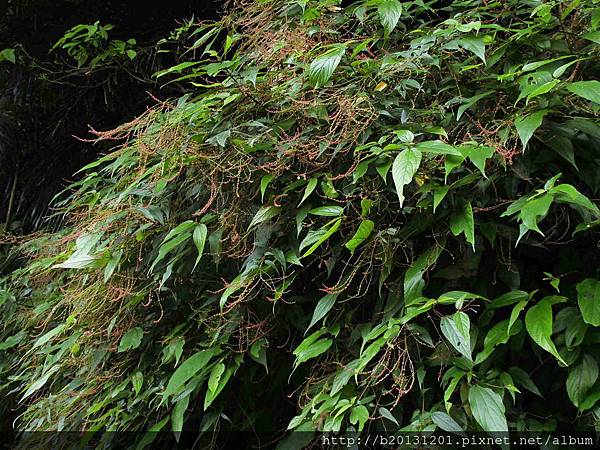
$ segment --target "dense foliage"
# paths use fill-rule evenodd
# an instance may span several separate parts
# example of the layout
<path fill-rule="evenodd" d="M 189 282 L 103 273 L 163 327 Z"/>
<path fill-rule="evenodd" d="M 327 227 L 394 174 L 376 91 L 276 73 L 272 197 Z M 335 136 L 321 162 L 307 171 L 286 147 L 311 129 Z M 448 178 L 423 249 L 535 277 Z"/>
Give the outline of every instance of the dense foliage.
<path fill-rule="evenodd" d="M 543 430 L 595 428 L 600 418 L 597 344 L 600 340 L 600 286 L 597 257 L 600 177 L 600 65 L 600 4 L 596 1 L 429 1 L 367 0 L 344 6 L 334 0 L 265 0 L 237 3 L 221 21 L 184 26 L 159 48 L 169 50 L 174 39 L 189 38 L 189 48 L 178 56 L 180 63 L 155 75 L 159 81 L 187 83 L 188 94 L 157 106 L 114 130 L 94 133 L 93 141 L 119 143 L 112 152 L 82 169 L 84 175 L 61 205 L 71 223 L 59 232 L 36 236 L 12 247 L 14 271 L 1 278 L 0 388 L 21 410 L 17 428 L 39 430 L 151 430 L 141 446 L 159 435 L 178 439 L 181 429 L 268 431 L 284 445 L 287 430 Z"/>

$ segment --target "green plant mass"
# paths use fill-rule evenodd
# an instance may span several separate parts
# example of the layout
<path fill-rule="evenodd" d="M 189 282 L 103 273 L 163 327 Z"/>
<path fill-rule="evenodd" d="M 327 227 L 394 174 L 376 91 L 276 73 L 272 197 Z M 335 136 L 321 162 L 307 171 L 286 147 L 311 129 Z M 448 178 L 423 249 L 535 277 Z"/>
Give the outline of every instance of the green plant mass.
<path fill-rule="evenodd" d="M 82 169 L 54 207 L 67 218 L 60 228 L 20 236 L 6 233 L 0 282 L 0 394 L 17 414 L 15 430 L 88 430 L 99 446 L 113 447 L 121 437 L 110 431 L 136 431 L 126 444 L 140 448 L 178 440 L 187 429 L 209 438 L 217 431 L 265 432 L 272 447 L 300 448 L 324 433 L 526 431 L 593 430 L 600 426 L 600 281 L 598 244 L 600 169 L 600 1 L 535 1 L 263 0 L 233 2 L 218 21 L 189 22 L 158 43 L 155 52 L 169 52 L 175 61 L 152 74 L 163 86 L 182 86 L 181 95 L 159 100 L 144 113 L 108 131 L 94 131 L 89 143 L 108 143 L 112 148 Z M 78 67 L 136 60 L 135 40 L 112 40 L 108 26 L 96 24 L 71 28 L 52 50 L 66 52 Z M 51 439 L 49 435 L 16 435 L 19 441 Z M 15 63 L 15 52 L 4 51 L 4 65 Z"/>

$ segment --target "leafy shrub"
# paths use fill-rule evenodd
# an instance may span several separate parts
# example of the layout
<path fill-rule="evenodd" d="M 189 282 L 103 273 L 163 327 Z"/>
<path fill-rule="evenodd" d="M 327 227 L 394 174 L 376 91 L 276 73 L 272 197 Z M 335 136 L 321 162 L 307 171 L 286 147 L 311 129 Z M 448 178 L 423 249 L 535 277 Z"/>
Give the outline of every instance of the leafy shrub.
<path fill-rule="evenodd" d="M 242 3 L 220 22 L 200 24 L 190 35 L 189 59 L 156 76 L 190 84 L 190 93 L 112 131 L 97 133 L 97 139 L 123 142 L 115 151 L 82 169 L 86 174 L 64 204 L 72 225 L 58 233 L 32 238 L 19 247 L 24 264 L 3 279 L 2 386 L 24 406 L 18 424 L 26 429 L 173 430 L 176 440 L 184 427 L 206 430 L 266 430 L 281 438 L 285 430 L 552 430 L 565 427 L 585 429 L 597 425 L 599 392 L 597 352 L 600 322 L 597 244 L 600 130 L 597 118 L 600 93 L 598 73 L 600 7 L 594 2 L 455 1 L 445 7 L 419 1 L 369 0 L 342 7 L 334 0 L 270 1 Z"/>
<path fill-rule="evenodd" d="M 126 55 L 130 59 L 134 59 L 138 53 L 133 49 L 137 41 L 131 38 L 126 41 L 116 40 L 109 40 L 108 32 L 114 27 L 111 24 L 101 25 L 98 21 L 93 24 L 80 24 L 73 27 L 64 34 L 53 46 L 51 50 L 63 49 L 73 59 L 77 62 L 79 69 L 89 61 L 88 67 L 92 69 L 99 64 L 113 59 L 117 57 Z"/>

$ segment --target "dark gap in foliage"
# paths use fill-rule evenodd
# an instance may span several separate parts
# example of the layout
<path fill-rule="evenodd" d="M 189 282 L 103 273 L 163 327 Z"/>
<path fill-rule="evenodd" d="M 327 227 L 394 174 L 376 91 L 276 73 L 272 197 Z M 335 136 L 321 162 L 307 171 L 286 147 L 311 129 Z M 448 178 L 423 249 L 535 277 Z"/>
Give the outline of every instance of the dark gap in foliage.
<path fill-rule="evenodd" d="M 7 2 L 0 23 L 0 47 L 15 47 L 18 60 L 15 66 L 4 61 L 0 67 L 0 225 L 8 220 L 7 229 L 29 231 L 40 228 L 56 228 L 61 219 L 45 220 L 51 199 L 72 180 L 74 172 L 111 147 L 104 144 L 94 146 L 77 140 L 72 136 L 89 137 L 88 125 L 98 130 L 110 129 L 137 116 L 156 102 L 147 93 L 162 98 L 181 94 L 175 85 L 162 89 L 150 75 L 161 67 L 173 65 L 172 53 L 156 54 L 151 50 L 158 41 L 191 17 L 197 20 L 217 19 L 221 13 L 224 1 L 173 1 L 157 7 L 139 0 L 129 2 L 109 1 L 103 2 L 75 0 L 58 2 L 44 0 Z M 62 55 L 60 60 L 48 50 L 70 28 L 79 24 L 92 24 L 97 21 L 102 25 L 111 24 L 115 27 L 109 31 L 109 39 L 127 40 L 133 38 L 141 50 L 134 61 L 118 63 L 85 71 L 79 70 Z"/>

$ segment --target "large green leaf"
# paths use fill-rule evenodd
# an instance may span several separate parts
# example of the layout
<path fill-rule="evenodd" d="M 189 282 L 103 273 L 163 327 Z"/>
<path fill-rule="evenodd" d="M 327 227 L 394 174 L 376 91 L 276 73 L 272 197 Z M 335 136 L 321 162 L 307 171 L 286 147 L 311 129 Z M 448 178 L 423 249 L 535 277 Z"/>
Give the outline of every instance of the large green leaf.
<path fill-rule="evenodd" d="M 583 81 L 575 82 L 567 84 L 566 88 L 570 91 L 579 96 L 600 105 L 600 81 L 594 80 L 589 81 Z"/>
<path fill-rule="evenodd" d="M 432 153 L 436 155 L 449 155 L 462 156 L 460 150 L 451 145 L 438 140 L 430 141 L 421 142 L 415 145 L 416 149 L 423 153 Z"/>
<path fill-rule="evenodd" d="M 332 339 L 326 338 L 320 338 L 324 331 L 320 330 L 307 337 L 303 341 L 293 352 L 296 357 L 294 364 L 294 368 L 307 361 L 320 355 L 328 350 L 333 343 Z"/>
<path fill-rule="evenodd" d="M 344 208 L 343 207 L 332 205 L 334 206 L 323 206 L 312 209 L 308 211 L 309 214 L 326 217 L 335 217 L 340 216 L 343 212 Z"/>
<path fill-rule="evenodd" d="M 403 10 L 402 5 L 399 0 L 378 0 L 377 3 L 378 14 L 386 36 L 392 32 L 396 26 L 401 16 Z"/>
<path fill-rule="evenodd" d="M 550 189 L 548 193 L 554 196 L 555 201 L 579 206 L 589 211 L 597 217 L 600 217 L 600 211 L 596 205 L 586 196 L 581 193 L 573 186 L 569 184 L 560 184 Z"/>
<path fill-rule="evenodd" d="M 412 148 L 401 151 L 396 157 L 392 166 L 392 174 L 400 204 L 401 208 L 404 201 L 404 193 L 403 195 L 404 186 L 411 182 L 418 169 L 421 162 L 421 152 L 415 148 Z"/>
<path fill-rule="evenodd" d="M 190 379 L 206 366 L 214 354 L 214 350 L 205 350 L 196 353 L 184 361 L 175 371 L 170 378 L 164 393 L 165 396 L 169 396 L 174 394 Z"/>
<path fill-rule="evenodd" d="M 441 320 L 440 325 L 441 331 L 455 349 L 469 360 L 472 360 L 471 352 L 470 331 L 470 320 L 468 315 L 461 311 L 460 311 L 451 316 L 444 316 Z"/>
<path fill-rule="evenodd" d="M 462 433 L 463 429 L 460 426 L 452 417 L 445 413 L 440 411 L 432 413 L 432 420 L 434 424 L 444 431 L 455 433 Z"/>
<path fill-rule="evenodd" d="M 316 88 L 324 85 L 328 82 L 344 55 L 346 48 L 346 46 L 342 44 L 337 44 L 328 49 L 328 50 L 314 59 L 310 65 L 308 71 L 309 80 Z"/>
<path fill-rule="evenodd" d="M 143 337 L 143 330 L 139 327 L 134 327 L 126 332 L 119 342 L 118 351 L 120 353 L 128 350 L 135 349 L 139 347 Z"/>
<path fill-rule="evenodd" d="M 485 431 L 494 432 L 505 432 L 509 430 L 505 416 L 505 408 L 501 396 L 491 389 L 477 385 L 470 387 L 468 395 L 469 404 L 474 417 L 477 422 Z"/>
<path fill-rule="evenodd" d="M 553 327 L 553 322 L 552 305 L 566 301 L 564 297 L 549 296 L 544 298 L 537 304 L 530 308 L 527 312 L 525 317 L 526 329 L 533 340 L 542 348 L 552 354 L 555 358 L 566 366 L 567 364 L 558 352 L 551 338 Z"/>
<path fill-rule="evenodd" d="M 299 206 L 306 200 L 315 189 L 318 183 L 318 179 L 316 178 L 311 178 L 308 182 L 306 187 L 302 198 L 299 204 L 297 205 Z"/>
<path fill-rule="evenodd" d="M 450 219 L 449 227 L 452 233 L 456 236 L 464 233 L 467 242 L 471 244 L 473 251 L 475 251 L 474 221 L 473 211 L 470 202 L 466 202 L 460 209 L 454 212 Z"/>
<path fill-rule="evenodd" d="M 203 408 L 204 408 L 205 412 L 212 403 L 224 388 L 235 371 L 235 366 L 226 368 L 223 374 L 222 369 L 224 366 L 218 365 L 217 364 L 211 373 L 212 376 L 214 371 L 214 373 L 219 373 L 218 379 L 213 381 L 212 389 L 210 386 L 206 391 Z"/>
<path fill-rule="evenodd" d="M 498 345 L 508 342 L 510 336 L 516 334 L 522 330 L 522 322 L 518 322 L 519 326 L 511 327 L 510 319 L 506 319 L 496 324 L 488 331 L 484 340 L 484 349 L 476 356 L 475 364 L 479 364 L 487 359 Z"/>
<path fill-rule="evenodd" d="M 332 235 L 338 230 L 342 222 L 342 218 L 331 221 L 319 229 L 314 231 L 310 231 L 300 244 L 299 249 L 301 253 L 303 249 L 309 246 L 311 247 L 301 256 L 304 257 L 308 256 L 311 254 L 323 243 Z"/>
<path fill-rule="evenodd" d="M 473 53 L 480 59 L 485 63 L 486 62 L 485 51 L 485 43 L 483 37 L 477 37 L 474 36 L 462 38 L 457 41 L 457 44 L 461 47 Z"/>
<path fill-rule="evenodd" d="M 353 254 L 356 249 L 359 246 L 370 236 L 374 228 L 374 222 L 368 219 L 362 221 L 357 230 L 351 239 L 344 244 L 346 248 L 348 248 Z"/>
<path fill-rule="evenodd" d="M 316 306 L 310 323 L 307 329 L 307 331 L 315 324 L 325 316 L 331 310 L 335 303 L 338 295 L 336 294 L 327 294 L 320 299 Z"/>
<path fill-rule="evenodd" d="M 193 241 L 197 249 L 198 255 L 195 262 L 193 270 L 194 270 L 201 259 L 203 255 L 206 240 L 208 232 L 207 226 L 204 224 L 200 224 L 195 227 L 192 235 Z"/>
<path fill-rule="evenodd" d="M 577 365 L 570 367 L 566 383 L 566 387 L 569 397 L 575 406 L 579 407 L 580 403 L 584 401 L 588 392 L 594 385 L 598 378 L 599 371 L 596 359 L 591 355 L 585 354 Z"/>
<path fill-rule="evenodd" d="M 519 135 L 524 151 L 525 150 L 529 141 L 533 135 L 536 130 L 540 127 L 546 114 L 547 114 L 547 110 L 541 110 L 526 116 L 525 117 L 519 116 L 515 119 L 515 126 Z"/>
<path fill-rule="evenodd" d="M 183 428 L 185 412 L 186 412 L 189 404 L 190 397 L 191 396 L 187 395 L 179 400 L 176 404 L 173 410 L 171 417 L 171 424 L 177 443 L 179 441 Z"/>
<path fill-rule="evenodd" d="M 576 289 L 577 287 L 578 304 L 582 314 L 583 320 L 587 323 L 596 327 L 600 326 L 600 281 L 590 278 L 589 278 L 577 284 Z"/>
<path fill-rule="evenodd" d="M 255 226 L 266 221 L 270 220 L 278 215 L 280 211 L 279 207 L 271 205 L 267 206 L 262 206 L 256 213 L 249 225 L 248 230 Z"/>
<path fill-rule="evenodd" d="M 368 421 L 369 417 L 369 412 L 367 408 L 363 405 L 359 405 L 353 408 L 352 408 L 349 419 L 350 423 L 354 425 L 358 424 L 358 432 L 362 431 L 366 422 Z"/>

